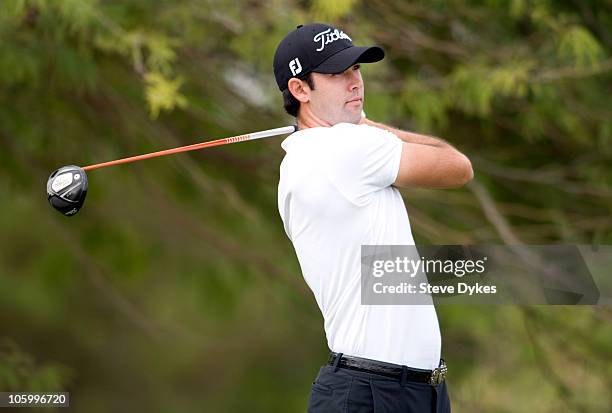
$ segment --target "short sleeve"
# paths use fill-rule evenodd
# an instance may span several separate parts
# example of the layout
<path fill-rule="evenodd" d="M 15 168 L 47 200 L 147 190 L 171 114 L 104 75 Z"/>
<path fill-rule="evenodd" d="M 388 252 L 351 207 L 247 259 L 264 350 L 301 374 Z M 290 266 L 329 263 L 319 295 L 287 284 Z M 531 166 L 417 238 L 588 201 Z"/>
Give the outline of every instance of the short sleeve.
<path fill-rule="evenodd" d="M 381 189 L 391 186 L 396 179 L 400 163 L 402 148 L 402 141 L 394 134 L 382 129 L 367 125 L 340 124 L 333 127 L 334 131 L 331 141 L 328 162 L 328 175 L 331 182 L 342 194 L 348 201 L 359 206 L 369 204 L 372 194 Z"/>

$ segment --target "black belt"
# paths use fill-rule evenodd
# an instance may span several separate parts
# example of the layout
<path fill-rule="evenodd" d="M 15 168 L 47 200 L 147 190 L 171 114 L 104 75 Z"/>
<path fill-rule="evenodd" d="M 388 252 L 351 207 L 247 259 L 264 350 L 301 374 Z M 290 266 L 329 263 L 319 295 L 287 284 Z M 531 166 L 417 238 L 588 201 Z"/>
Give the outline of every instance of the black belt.
<path fill-rule="evenodd" d="M 405 366 L 345 355 L 338 353 L 331 352 L 328 361 L 328 365 L 336 366 L 340 368 L 376 374 L 401 380 L 404 373 L 405 379 L 409 381 L 424 383 L 435 385 L 442 383 L 446 377 L 447 373 L 447 367 L 444 360 L 441 358 L 439 367 L 433 370 L 423 370 L 410 368 Z"/>

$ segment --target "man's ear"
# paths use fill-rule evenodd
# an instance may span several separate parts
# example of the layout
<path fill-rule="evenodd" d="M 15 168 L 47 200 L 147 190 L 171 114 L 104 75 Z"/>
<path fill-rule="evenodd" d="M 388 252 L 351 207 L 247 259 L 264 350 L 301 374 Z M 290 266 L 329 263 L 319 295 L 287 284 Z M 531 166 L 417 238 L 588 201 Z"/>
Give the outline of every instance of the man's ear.
<path fill-rule="evenodd" d="M 291 78 L 288 82 L 288 89 L 296 99 L 302 103 L 305 103 L 309 101 L 311 89 L 306 82 L 301 80 L 297 78 Z"/>

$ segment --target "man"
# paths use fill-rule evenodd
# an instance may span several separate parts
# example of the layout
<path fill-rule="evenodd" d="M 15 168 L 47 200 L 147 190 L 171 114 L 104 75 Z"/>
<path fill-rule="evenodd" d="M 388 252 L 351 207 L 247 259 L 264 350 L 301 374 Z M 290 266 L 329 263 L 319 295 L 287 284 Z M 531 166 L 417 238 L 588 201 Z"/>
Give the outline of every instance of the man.
<path fill-rule="evenodd" d="M 278 197 L 278 207 L 287 234 L 294 246 L 305 280 L 311 289 L 322 312 L 329 347 L 332 352 L 327 365 L 322 367 L 312 387 L 308 412 L 451 412 L 444 379 L 446 368 L 441 359 L 441 339 L 434 305 L 362 305 L 360 301 L 361 245 L 414 245 L 408 215 L 397 187 L 451 188 L 462 186 L 473 178 L 471 163 L 466 157 L 444 141 L 431 137 L 403 131 L 366 119 L 363 113 L 364 88 L 359 63 L 371 63 L 383 59 L 384 51 L 378 47 L 356 47 L 342 30 L 323 24 L 300 25 L 280 42 L 274 57 L 274 73 L 288 113 L 296 117 L 299 130 L 281 142 L 286 154 L 281 164 Z"/>

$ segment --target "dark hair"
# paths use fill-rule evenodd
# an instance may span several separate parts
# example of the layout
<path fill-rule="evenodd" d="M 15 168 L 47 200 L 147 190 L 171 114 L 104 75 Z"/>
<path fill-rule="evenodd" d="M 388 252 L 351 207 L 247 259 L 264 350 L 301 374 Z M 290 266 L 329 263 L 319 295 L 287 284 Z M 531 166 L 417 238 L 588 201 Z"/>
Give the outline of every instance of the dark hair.
<path fill-rule="evenodd" d="M 284 104 L 284 108 L 287 113 L 297 118 L 298 111 L 300 106 L 300 102 L 292 95 L 288 88 L 282 91 Z M 302 79 L 300 76 L 300 79 L 305 81 L 312 90 L 315 90 L 314 82 L 312 77 L 312 73 L 307 73 Z"/>

